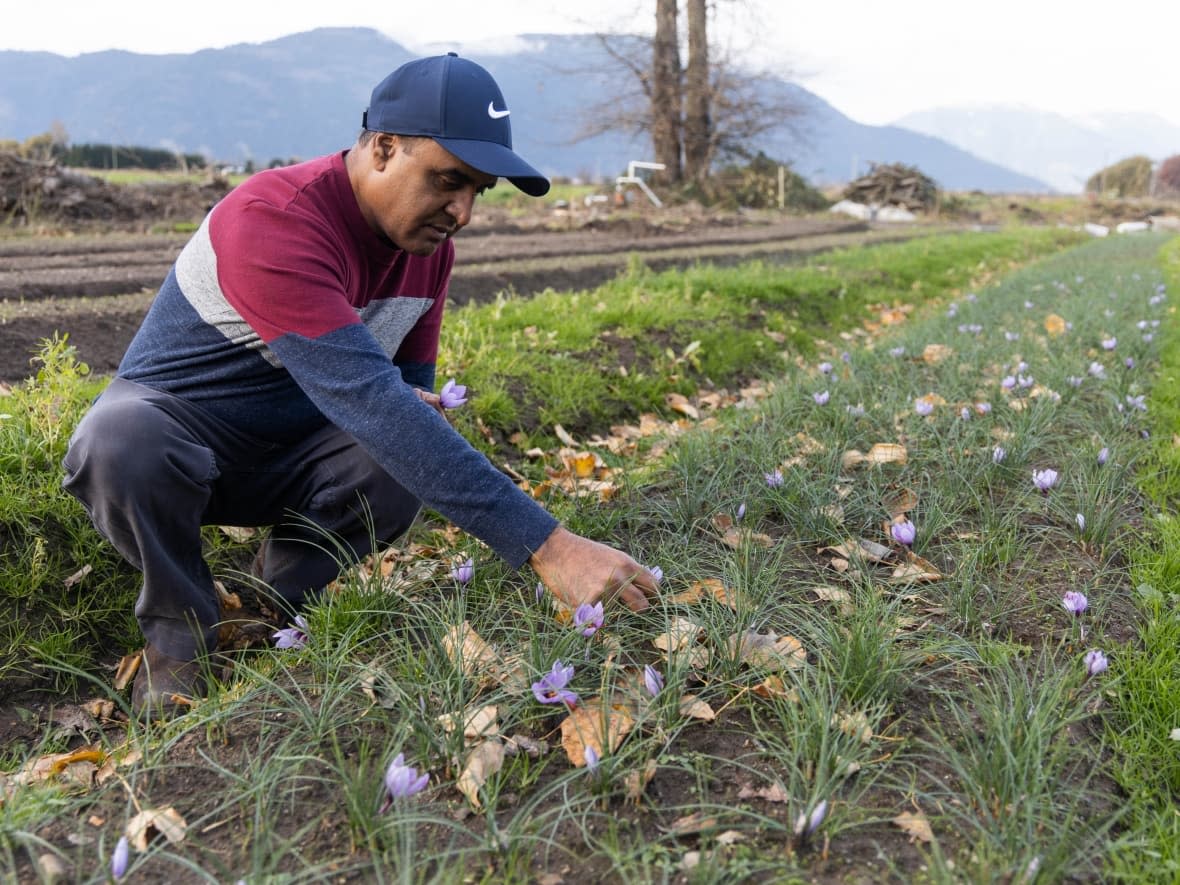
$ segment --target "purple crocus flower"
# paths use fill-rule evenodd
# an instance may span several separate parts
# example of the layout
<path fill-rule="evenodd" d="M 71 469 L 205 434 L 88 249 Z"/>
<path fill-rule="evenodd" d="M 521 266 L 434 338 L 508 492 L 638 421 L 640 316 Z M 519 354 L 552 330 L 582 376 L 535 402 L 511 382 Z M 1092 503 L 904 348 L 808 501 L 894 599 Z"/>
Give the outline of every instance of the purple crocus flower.
<path fill-rule="evenodd" d="M 467 402 L 467 387 L 456 383 L 455 379 L 450 379 L 444 385 L 440 393 L 440 401 L 444 408 L 451 409 L 457 408 L 463 405 Z"/>
<path fill-rule="evenodd" d="M 129 863 L 130 855 L 130 849 L 129 842 L 125 834 L 118 839 L 111 858 L 110 865 L 111 876 L 116 880 L 120 879 L 126 874 Z"/>
<path fill-rule="evenodd" d="M 735 522 L 740 521 L 744 518 L 747 510 L 747 506 L 745 502 L 742 502 L 737 509 L 735 516 Z"/>
<path fill-rule="evenodd" d="M 1111 351 L 1115 349 L 1117 345 L 1117 338 L 1112 336 L 1112 337 L 1103 339 L 1100 344 L 1104 350 Z"/>
<path fill-rule="evenodd" d="M 890 349 L 889 353 L 891 357 L 898 358 L 905 354 L 906 350 L 904 346 L 898 346 Z"/>
<path fill-rule="evenodd" d="M 831 373 L 833 370 L 833 365 L 829 362 L 825 361 L 818 364 L 818 369 L 821 373 L 826 375 Z"/>
<path fill-rule="evenodd" d="M 648 571 L 657 582 L 662 582 L 664 577 L 664 573 L 661 567 L 657 565 L 646 568 Z"/>
<path fill-rule="evenodd" d="M 928 416 L 933 412 L 934 406 L 929 400 L 923 399 L 917 399 L 914 403 L 914 408 L 916 413 L 921 416 Z"/>
<path fill-rule="evenodd" d="M 1092 361 L 1087 370 L 1090 375 L 1096 378 L 1103 379 L 1105 378 L 1105 367 L 1101 364 L 1095 361 Z"/>
<path fill-rule="evenodd" d="M 1104 447 L 1097 453 L 1097 462 L 1099 466 L 1103 466 L 1107 463 L 1109 456 L 1109 448 Z"/>
<path fill-rule="evenodd" d="M 419 774 L 415 767 L 405 764 L 404 753 L 399 753 L 388 766 L 384 779 L 386 790 L 386 796 L 378 813 L 386 811 L 395 801 L 408 798 L 422 791 L 427 786 L 429 779 L 429 773 Z"/>
<path fill-rule="evenodd" d="M 1062 598 L 1062 605 L 1065 610 L 1076 616 L 1080 615 L 1088 608 L 1088 601 L 1085 595 L 1079 591 L 1067 591 Z"/>
<path fill-rule="evenodd" d="M 1002 389 L 1007 390 L 1013 389 L 1016 385 L 1017 381 L 1015 376 L 1010 375 L 1004 377 L 1001 382 Z"/>
<path fill-rule="evenodd" d="M 1127 369 L 1133 369 L 1135 366 L 1135 362 L 1133 357 L 1125 357 L 1124 364 Z"/>
<path fill-rule="evenodd" d="M 1047 494 L 1050 489 L 1056 484 L 1058 478 L 1058 474 L 1054 469 L 1047 468 L 1043 470 L 1034 470 L 1032 478 L 1035 487 L 1040 491 Z"/>
<path fill-rule="evenodd" d="M 771 473 L 764 474 L 765 480 L 767 484 L 770 488 L 776 488 L 782 486 L 784 482 L 784 478 L 781 470 L 776 469 Z"/>
<path fill-rule="evenodd" d="M 292 626 L 278 630 L 272 634 L 277 649 L 302 649 L 308 641 L 309 633 L 305 619 L 301 615 L 295 617 Z"/>
<path fill-rule="evenodd" d="M 1018 341 L 1020 337 L 1019 333 L 1009 331 L 1005 331 L 1004 335 L 1007 342 L 1012 342 Z"/>
<path fill-rule="evenodd" d="M 451 578 L 460 584 L 465 585 L 469 583 L 473 578 L 474 574 L 474 563 L 472 558 L 468 557 L 465 561 L 453 567 L 450 573 Z"/>
<path fill-rule="evenodd" d="M 1006 450 L 1000 446 L 996 446 L 993 450 L 992 457 L 993 463 L 998 464 L 1002 463 L 1005 459 L 1007 455 Z"/>
<path fill-rule="evenodd" d="M 587 770 L 592 774 L 596 773 L 599 766 L 600 758 L 598 753 L 593 746 L 587 745 L 584 749 L 584 759 Z"/>
<path fill-rule="evenodd" d="M 1132 396 L 1128 395 L 1125 397 L 1128 407 L 1143 411 L 1147 411 L 1147 406 L 1145 402 L 1145 395 Z"/>
<path fill-rule="evenodd" d="M 829 402 L 830 396 L 829 391 L 825 390 L 811 395 L 815 403 L 820 406 L 825 405 Z"/>
<path fill-rule="evenodd" d="M 912 521 L 907 519 L 890 525 L 890 532 L 894 540 L 904 545 L 908 546 L 912 545 L 916 537 L 916 529 Z"/>
<path fill-rule="evenodd" d="M 1075 521 L 1078 527 L 1079 531 L 1085 532 L 1086 521 L 1084 515 L 1081 513 L 1076 513 Z"/>
<path fill-rule="evenodd" d="M 604 625 L 604 614 L 602 601 L 592 605 L 583 602 L 576 608 L 574 616 L 574 626 L 579 629 L 583 636 L 588 638 L 592 636 Z"/>
<path fill-rule="evenodd" d="M 655 668 L 651 664 L 645 665 L 643 676 L 645 688 L 652 697 L 657 696 L 664 687 L 664 680 L 662 674 Z"/>
<path fill-rule="evenodd" d="M 572 709 L 578 703 L 578 694 L 565 688 L 575 673 L 572 665 L 567 666 L 559 659 L 554 661 L 551 670 L 531 685 L 534 695 L 539 702 L 545 704 L 563 703 Z"/>
<path fill-rule="evenodd" d="M 537 582 L 535 589 L 535 598 L 537 603 L 540 603 L 542 601 L 544 594 L 544 586 L 542 582 Z"/>
<path fill-rule="evenodd" d="M 1088 676 L 1095 676 L 1107 670 L 1109 662 L 1104 653 L 1100 650 L 1090 650 L 1084 657 L 1084 663 Z"/>
<path fill-rule="evenodd" d="M 852 417 L 856 418 L 863 417 L 866 413 L 865 409 L 862 404 L 859 403 L 855 405 L 850 404 L 846 406 L 847 413 Z"/>
<path fill-rule="evenodd" d="M 795 824 L 795 834 L 806 837 L 811 836 L 821 825 L 826 817 L 828 806 L 827 800 L 823 800 L 813 808 L 810 814 L 801 814 Z"/>

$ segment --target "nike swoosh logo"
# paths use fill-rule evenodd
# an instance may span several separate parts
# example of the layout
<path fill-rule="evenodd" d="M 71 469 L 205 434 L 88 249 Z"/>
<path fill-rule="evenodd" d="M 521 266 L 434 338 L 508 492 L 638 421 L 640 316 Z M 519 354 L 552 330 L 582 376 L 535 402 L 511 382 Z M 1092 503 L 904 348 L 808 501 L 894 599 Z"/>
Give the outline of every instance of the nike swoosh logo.
<path fill-rule="evenodd" d="M 487 112 L 489 117 L 493 119 L 500 119 L 506 117 L 510 114 L 510 110 L 507 109 L 503 110 L 496 110 L 494 107 L 494 102 L 489 102 Z"/>

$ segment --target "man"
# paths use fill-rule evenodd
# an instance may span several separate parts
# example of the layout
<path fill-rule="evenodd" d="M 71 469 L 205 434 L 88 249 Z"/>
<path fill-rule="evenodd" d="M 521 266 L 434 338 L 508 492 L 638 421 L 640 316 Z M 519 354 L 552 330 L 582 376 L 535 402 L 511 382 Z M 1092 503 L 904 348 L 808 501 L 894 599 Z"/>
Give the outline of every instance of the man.
<path fill-rule="evenodd" d="M 135 611 L 148 644 L 132 695 L 133 709 L 145 716 L 164 711 L 175 695 L 193 696 L 203 691 L 199 656 L 215 647 L 218 608 L 211 574 L 201 554 L 201 525 L 273 526 L 256 563 L 262 577 L 292 610 L 338 575 L 340 560 L 324 549 L 327 533 L 344 541 L 347 557 L 356 560 L 371 552 L 371 533 L 384 542 L 405 532 L 424 503 L 485 542 L 514 568 L 529 563 L 551 592 L 570 606 L 616 596 L 634 611 L 646 608 L 657 584 L 650 573 L 621 551 L 570 533 L 452 429 L 433 390 L 440 322 L 454 253 L 451 237 L 471 220 L 475 199 L 502 176 L 533 197 L 546 194 L 550 182 L 512 151 L 508 105 L 488 71 L 453 54 L 409 61 L 375 87 L 356 143 L 347 151 L 251 177 L 215 206 L 176 261 L 112 381 L 78 425 L 64 461 L 64 487 L 81 500 L 99 531 L 144 575 Z"/>

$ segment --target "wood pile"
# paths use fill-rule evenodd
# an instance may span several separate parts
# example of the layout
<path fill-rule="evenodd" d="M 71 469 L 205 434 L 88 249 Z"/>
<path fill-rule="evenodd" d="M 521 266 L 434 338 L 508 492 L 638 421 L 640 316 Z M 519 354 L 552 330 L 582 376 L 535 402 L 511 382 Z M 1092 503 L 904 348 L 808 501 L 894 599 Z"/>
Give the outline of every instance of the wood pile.
<path fill-rule="evenodd" d="M 230 189 L 224 182 L 199 185 L 188 183 L 170 184 L 112 185 L 98 178 L 61 167 L 54 161 L 29 160 L 11 152 L 0 152 L 0 225 L 26 226 L 32 224 L 77 223 L 109 223 L 114 225 L 170 220 L 199 221 L 212 205 Z"/>
<path fill-rule="evenodd" d="M 937 184 L 914 167 L 901 164 L 873 164 L 869 173 L 850 183 L 843 192 L 843 198 L 866 205 L 887 206 L 898 206 L 913 212 L 927 211 L 935 207 L 937 200 Z"/>

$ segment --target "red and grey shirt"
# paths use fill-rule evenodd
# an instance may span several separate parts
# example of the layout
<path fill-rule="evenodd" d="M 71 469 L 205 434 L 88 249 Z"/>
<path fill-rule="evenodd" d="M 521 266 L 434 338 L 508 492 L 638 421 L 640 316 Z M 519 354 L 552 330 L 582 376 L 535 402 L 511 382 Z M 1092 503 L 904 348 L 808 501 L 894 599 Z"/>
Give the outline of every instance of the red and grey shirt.
<path fill-rule="evenodd" d="M 382 241 L 364 220 L 353 194 L 342 152 L 297 165 L 255 174 L 218 203 L 180 254 L 118 368 L 121 377 L 180 396 L 260 440 L 279 443 L 295 440 L 329 422 L 350 433 L 386 470 L 419 499 L 486 543 L 514 567 L 523 564 L 557 526 L 555 519 L 518 488 L 414 393 L 413 387 L 433 389 L 439 334 L 455 247 L 448 239 L 430 256 L 413 256 Z"/>

